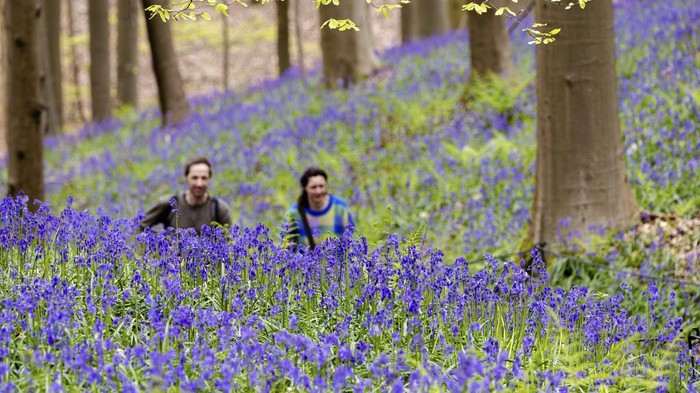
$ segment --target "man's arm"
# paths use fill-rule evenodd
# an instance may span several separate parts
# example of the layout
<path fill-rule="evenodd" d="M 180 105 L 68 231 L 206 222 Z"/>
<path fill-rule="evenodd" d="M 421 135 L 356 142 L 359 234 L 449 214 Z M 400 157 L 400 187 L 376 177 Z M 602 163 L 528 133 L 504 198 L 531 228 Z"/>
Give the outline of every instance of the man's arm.
<path fill-rule="evenodd" d="M 170 205 L 170 197 L 165 198 L 161 198 L 157 204 L 147 211 L 145 216 L 139 224 L 141 231 L 158 224 L 163 224 L 164 228 L 168 226 L 168 218 L 172 209 Z"/>
<path fill-rule="evenodd" d="M 217 205 L 218 205 L 217 209 L 216 220 L 219 224 L 224 225 L 232 225 L 231 215 L 231 211 L 230 206 L 219 198 L 217 198 Z"/>

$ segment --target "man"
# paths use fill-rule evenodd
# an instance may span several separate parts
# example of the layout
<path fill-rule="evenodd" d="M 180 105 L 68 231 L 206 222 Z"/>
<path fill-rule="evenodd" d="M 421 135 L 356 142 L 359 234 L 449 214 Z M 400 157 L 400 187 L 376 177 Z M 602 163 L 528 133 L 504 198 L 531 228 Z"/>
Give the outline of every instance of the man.
<path fill-rule="evenodd" d="M 205 157 L 197 157 L 187 162 L 184 173 L 187 186 L 185 193 L 162 197 L 157 204 L 148 211 L 145 217 L 140 223 L 141 230 L 161 223 L 164 227 L 183 228 L 193 228 L 200 234 L 202 225 L 210 225 L 214 222 L 224 225 L 231 224 L 230 208 L 225 202 L 209 196 L 208 187 L 212 174 L 211 163 Z M 170 204 L 173 199 L 175 204 Z"/>

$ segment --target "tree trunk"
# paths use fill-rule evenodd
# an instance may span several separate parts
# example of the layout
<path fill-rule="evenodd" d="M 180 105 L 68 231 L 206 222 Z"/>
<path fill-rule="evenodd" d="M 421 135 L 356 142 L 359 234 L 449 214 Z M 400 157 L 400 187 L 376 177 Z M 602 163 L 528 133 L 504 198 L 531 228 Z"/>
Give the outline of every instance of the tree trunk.
<path fill-rule="evenodd" d="M 7 77 L 9 73 L 9 65 L 7 57 L 7 42 L 5 29 L 8 28 L 5 23 L 6 12 L 5 7 L 5 0 L 0 0 L 0 67 L 2 67 L 0 73 L 0 100 L 0 108 L 4 108 L 4 110 L 0 110 L 0 156 L 7 153 L 7 148 L 6 144 L 7 140 L 7 134 L 6 130 L 7 126 L 6 118 L 7 110 L 8 94 Z"/>
<path fill-rule="evenodd" d="M 414 11 L 413 13 L 414 7 L 411 3 L 402 5 L 401 10 L 401 43 L 405 44 L 414 40 L 415 40 L 415 33 L 413 17 Z"/>
<path fill-rule="evenodd" d="M 302 19 L 300 7 L 300 0 L 291 0 L 294 1 L 295 31 L 295 38 L 296 42 L 297 54 L 301 75 L 302 80 L 305 86 L 307 84 L 304 57 L 303 44 L 301 28 Z"/>
<path fill-rule="evenodd" d="M 67 9 L 68 25 L 70 41 L 70 50 L 72 82 L 74 87 L 75 97 L 74 97 L 76 108 L 75 108 L 81 123 L 87 123 L 87 116 L 85 113 L 85 109 L 82 95 L 79 86 L 81 86 L 80 69 L 78 62 L 78 52 L 76 48 L 75 39 L 77 35 L 75 29 L 75 19 L 73 3 L 72 1 L 66 1 Z"/>
<path fill-rule="evenodd" d="M 223 38 L 222 47 L 222 51 L 223 55 L 222 60 L 222 84 L 224 91 L 229 90 L 230 86 L 229 82 L 230 80 L 230 43 L 229 22 L 229 18 L 223 15 L 222 20 L 222 34 Z"/>
<path fill-rule="evenodd" d="M 117 31 L 117 97 L 118 105 L 136 108 L 138 104 L 138 30 L 139 20 L 141 16 L 140 11 L 140 4 L 139 0 L 118 0 Z"/>
<path fill-rule="evenodd" d="M 503 76 L 513 73 L 514 67 L 506 23 L 506 16 L 495 16 L 496 8 L 489 8 L 487 12 L 480 15 L 474 13 L 471 16 L 469 26 L 469 33 L 471 64 L 471 77 L 482 77 L 492 74 Z M 503 5 L 504 1 L 495 0 L 491 2 L 498 6 Z"/>
<path fill-rule="evenodd" d="M 578 235 L 585 239 L 595 226 L 615 230 L 624 228 L 633 222 L 637 208 L 626 174 L 625 159 L 622 152 L 617 100 L 612 0 L 597 0 L 589 3 L 585 10 L 575 9 L 565 10 L 560 6 L 537 0 L 536 20 L 563 29 L 553 44 L 537 45 L 537 103 L 538 113 L 536 183 L 529 236 L 534 243 L 545 242 L 558 248 L 565 245 L 566 237 Z"/>
<path fill-rule="evenodd" d="M 41 100 L 40 85 L 40 65 L 38 57 L 38 27 L 41 22 L 35 1 L 5 1 L 5 19 L 7 30 L 6 34 L 8 54 L 7 97 L 12 97 L 7 103 L 8 190 L 8 195 L 16 195 L 23 191 L 28 197 L 30 210 L 38 207 L 32 203 L 35 199 L 44 200 L 43 151 L 41 120 L 45 107 Z"/>
<path fill-rule="evenodd" d="M 45 24 L 47 50 L 46 50 L 48 83 L 50 83 L 50 97 L 46 97 L 49 104 L 49 133 L 54 134 L 59 133 L 64 121 L 63 108 L 63 99 L 60 42 L 61 30 L 61 0 L 43 0 L 43 9 L 42 14 Z"/>
<path fill-rule="evenodd" d="M 413 15 L 412 19 L 414 23 L 413 31 L 417 39 L 423 39 L 435 35 L 445 34 L 449 28 L 449 24 L 447 0 L 413 0 Z"/>
<path fill-rule="evenodd" d="M 448 9 L 449 25 L 451 29 L 456 30 L 461 30 L 466 28 L 467 24 L 468 12 L 462 10 L 462 6 L 467 3 L 463 0 L 448 0 Z"/>
<path fill-rule="evenodd" d="M 150 15 L 149 11 L 144 11 L 152 58 L 152 62 L 158 88 L 159 100 L 163 126 L 179 124 L 189 113 L 189 108 L 178 66 L 172 41 L 172 36 L 169 23 L 165 23 L 158 17 L 148 19 Z M 160 0 L 144 0 L 144 8 L 161 3 Z"/>
<path fill-rule="evenodd" d="M 277 47 L 279 71 L 280 77 L 291 65 L 289 43 L 289 1 L 293 1 L 291 0 L 276 1 L 277 11 Z"/>
<path fill-rule="evenodd" d="M 50 2 L 46 0 L 40 0 L 35 3 L 37 7 L 36 9 L 39 15 L 39 22 L 37 26 L 37 59 L 39 63 L 39 77 L 40 91 L 45 108 L 43 112 L 40 125 L 43 135 L 57 135 L 59 132 L 57 97 L 54 91 L 52 60 L 50 50 L 51 32 L 49 32 L 49 21 L 53 16 L 46 13 L 46 4 Z"/>
<path fill-rule="evenodd" d="M 332 88 L 337 86 L 339 82 L 345 87 L 369 75 L 379 67 L 379 61 L 375 54 L 372 46 L 373 42 L 371 33 L 369 9 L 367 3 L 363 1 L 341 1 L 339 6 L 327 5 L 319 7 L 319 12 L 322 23 L 331 18 L 340 19 L 350 19 L 356 23 L 360 31 L 342 31 L 334 30 L 324 27 L 321 31 L 321 42 L 323 70 L 326 85 Z"/>
<path fill-rule="evenodd" d="M 110 75 L 110 49 L 109 44 L 110 38 L 109 23 L 108 19 L 109 15 L 109 3 L 104 0 L 89 0 L 88 4 L 89 16 L 90 77 L 92 116 L 92 121 L 98 121 L 105 120 L 111 116 Z"/>

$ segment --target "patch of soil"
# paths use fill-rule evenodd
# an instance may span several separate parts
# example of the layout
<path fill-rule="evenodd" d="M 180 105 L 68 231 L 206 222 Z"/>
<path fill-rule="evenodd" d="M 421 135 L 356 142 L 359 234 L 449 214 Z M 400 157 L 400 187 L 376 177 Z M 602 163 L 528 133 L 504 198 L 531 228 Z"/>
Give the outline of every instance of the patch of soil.
<path fill-rule="evenodd" d="M 700 212 L 691 218 L 678 217 L 672 214 L 643 213 L 641 222 L 634 229 L 625 235 L 625 239 L 631 241 L 635 237 L 649 243 L 661 241 L 665 249 L 669 250 L 671 254 L 678 258 L 680 262 L 673 273 L 677 278 L 688 279 L 696 278 L 700 270 Z"/>

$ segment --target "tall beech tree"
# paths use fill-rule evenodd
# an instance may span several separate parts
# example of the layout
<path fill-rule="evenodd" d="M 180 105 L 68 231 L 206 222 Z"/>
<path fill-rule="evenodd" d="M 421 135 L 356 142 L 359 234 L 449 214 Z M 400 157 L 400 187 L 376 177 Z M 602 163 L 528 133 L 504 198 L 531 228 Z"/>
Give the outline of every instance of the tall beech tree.
<path fill-rule="evenodd" d="M 8 89 L 6 82 L 9 71 L 7 56 L 7 50 L 6 31 L 7 27 L 4 20 L 5 18 L 5 9 L 3 1 L 0 0 L 0 64 L 2 71 L 0 71 L 0 91 L 2 92 L 0 95 L 0 106 L 5 109 L 6 107 Z M 7 139 L 6 128 L 7 128 L 6 117 L 7 109 L 0 111 L 0 138 L 2 142 L 0 144 L 0 150 L 5 149 Z"/>
<path fill-rule="evenodd" d="M 16 195 L 23 191 L 30 199 L 29 208 L 34 210 L 37 206 L 31 201 L 44 199 L 42 118 L 46 109 L 40 89 L 40 79 L 41 67 L 38 53 L 40 13 L 36 1 L 6 1 L 4 5 L 5 9 L 4 21 L 7 30 L 5 35 L 8 61 L 7 74 L 7 97 L 12 97 L 6 101 L 6 137 L 8 152 L 8 195 Z"/>
<path fill-rule="evenodd" d="M 290 47 L 289 18 L 289 1 L 300 1 L 298 0 L 285 0 L 276 2 L 277 28 L 277 42 L 278 64 L 279 74 L 282 75 L 291 65 Z"/>
<path fill-rule="evenodd" d="M 506 23 L 507 18 L 500 16 L 496 16 L 496 8 L 491 7 L 484 13 L 480 15 L 471 15 L 468 26 L 469 34 L 471 69 L 471 77 L 482 77 L 491 74 L 502 76 L 512 73 L 514 69 L 512 54 Z M 505 6 L 506 0 L 492 0 L 491 3 L 497 7 Z"/>
<path fill-rule="evenodd" d="M 92 121 L 98 121 L 105 120 L 111 116 L 112 105 L 111 100 L 110 44 L 109 13 L 109 2 L 102 0 L 88 0 L 88 10 L 90 62 L 90 83 L 92 114 Z"/>
<path fill-rule="evenodd" d="M 445 34 L 449 29 L 449 17 L 447 0 L 411 0 L 410 6 L 413 7 L 411 18 L 413 25 L 412 32 L 416 39 L 421 39 L 436 35 Z"/>
<path fill-rule="evenodd" d="M 53 89 L 54 85 L 52 79 L 52 71 L 49 37 L 50 34 L 47 19 L 53 16 L 46 15 L 45 2 L 42 0 L 35 2 L 36 6 L 36 11 L 39 16 L 39 22 L 37 28 L 37 46 L 39 66 L 39 77 L 40 91 L 42 95 L 42 99 L 45 109 L 42 113 L 42 117 L 40 125 L 44 135 L 56 135 L 59 131 L 57 99 Z"/>
<path fill-rule="evenodd" d="M 230 52 L 231 45 L 230 34 L 229 21 L 227 17 L 222 18 L 222 31 L 221 33 L 223 38 L 222 43 L 222 87 L 226 92 L 230 87 L 230 67 L 231 69 Z"/>
<path fill-rule="evenodd" d="M 74 87 L 72 98 L 75 105 L 75 112 L 77 115 L 79 120 L 83 123 L 87 123 L 88 119 L 85 111 L 85 107 L 80 88 L 77 87 L 81 85 L 80 66 L 78 63 L 78 53 L 77 46 L 75 42 L 78 35 L 75 28 L 76 10 L 72 1 L 66 1 L 66 14 L 68 21 L 69 50 L 71 77 L 71 81 Z"/>
<path fill-rule="evenodd" d="M 49 84 L 47 101 L 49 105 L 49 124 L 48 129 L 49 133 L 58 133 L 63 125 L 64 118 L 61 60 L 60 46 L 62 9 L 60 0 L 42 0 L 42 7 L 41 16 L 45 24 L 45 34 L 46 44 L 45 57 L 46 73 L 48 78 L 45 83 Z"/>
<path fill-rule="evenodd" d="M 365 1 L 341 1 L 338 6 L 330 5 L 319 7 L 320 19 L 322 23 L 332 18 L 339 19 L 350 19 L 356 23 L 360 29 L 359 31 L 341 31 L 324 27 L 321 31 L 321 41 L 323 72 L 327 87 L 336 87 L 339 81 L 345 87 L 370 74 L 379 67 L 379 61 L 374 52 L 371 32 L 369 7 Z"/>
<path fill-rule="evenodd" d="M 301 10 L 300 6 L 301 2 L 297 0 L 293 0 L 294 2 L 294 33 L 296 44 L 297 56 L 298 62 L 300 69 L 302 80 L 306 86 L 306 76 L 303 45 L 301 24 L 302 24 Z"/>
<path fill-rule="evenodd" d="M 141 5 L 139 0 L 118 0 L 117 6 L 117 101 L 120 106 L 125 106 L 137 107 L 138 101 L 138 80 L 137 76 L 138 66 L 138 34 L 139 20 L 141 17 Z"/>
<path fill-rule="evenodd" d="M 164 22 L 157 16 L 153 17 L 149 11 L 145 10 L 144 12 L 152 57 L 152 64 L 158 88 L 158 94 L 163 126 L 179 124 L 188 114 L 190 110 L 185 93 L 174 50 L 170 25 Z M 154 5 L 158 5 L 162 2 L 158 0 L 144 0 L 144 8 Z"/>
<path fill-rule="evenodd" d="M 446 33 L 450 28 L 450 12 L 447 0 L 412 0 L 407 4 L 403 4 L 400 12 L 401 22 L 400 26 L 401 30 L 401 42 L 406 43 L 415 40 Z M 461 12 L 465 17 L 467 13 Z"/>
<path fill-rule="evenodd" d="M 562 28 L 553 44 L 537 45 L 537 151 L 535 196 L 532 207 L 529 237 L 535 243 L 544 242 L 558 246 L 563 245 L 559 233 L 565 237 L 576 232 L 586 237 L 593 225 L 615 230 L 631 225 L 638 210 L 626 173 L 626 167 L 621 144 L 620 122 L 618 116 L 612 0 L 597 0 L 589 2 L 585 10 L 575 9 L 568 10 L 543 0 L 537 0 L 535 20 Z M 561 221 L 566 221 L 566 227 L 560 226 Z"/>
<path fill-rule="evenodd" d="M 463 29 L 467 27 L 467 20 L 468 16 L 467 12 L 463 11 L 461 7 L 465 4 L 465 0 L 448 0 L 448 10 L 449 24 L 451 29 L 458 30 Z"/>
<path fill-rule="evenodd" d="M 402 6 L 400 10 L 400 17 L 401 41 L 403 45 L 415 39 L 415 32 L 413 18 L 413 8 L 410 3 Z"/>

